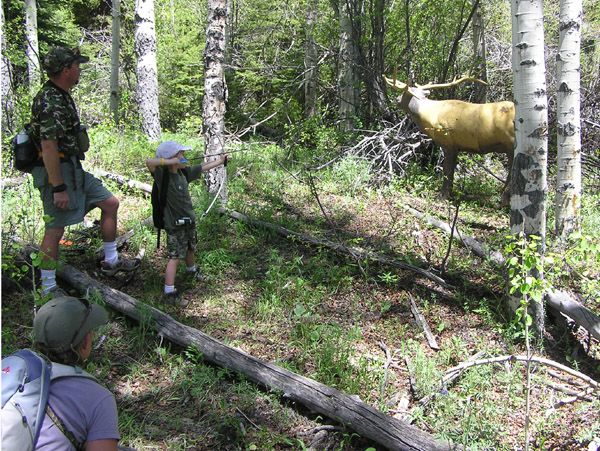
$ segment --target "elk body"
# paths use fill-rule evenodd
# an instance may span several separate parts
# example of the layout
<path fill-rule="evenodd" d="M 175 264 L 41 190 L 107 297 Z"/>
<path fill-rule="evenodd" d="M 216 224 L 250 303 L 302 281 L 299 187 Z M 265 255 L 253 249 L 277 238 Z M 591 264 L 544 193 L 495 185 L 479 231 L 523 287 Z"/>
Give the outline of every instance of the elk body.
<path fill-rule="evenodd" d="M 471 78 L 463 78 L 452 83 L 411 87 L 403 83 L 386 78 L 386 82 L 403 93 L 398 97 L 400 106 L 411 118 L 423 133 L 429 136 L 435 143 L 441 147 L 444 153 L 442 195 L 446 197 L 451 197 L 453 180 L 459 151 L 474 153 L 505 153 L 508 158 L 508 176 L 504 187 L 502 199 L 503 204 L 508 204 L 510 196 L 510 176 L 514 152 L 514 103 L 507 101 L 481 104 L 477 104 L 456 100 L 432 100 L 427 98 L 430 89 L 451 86 Z"/>

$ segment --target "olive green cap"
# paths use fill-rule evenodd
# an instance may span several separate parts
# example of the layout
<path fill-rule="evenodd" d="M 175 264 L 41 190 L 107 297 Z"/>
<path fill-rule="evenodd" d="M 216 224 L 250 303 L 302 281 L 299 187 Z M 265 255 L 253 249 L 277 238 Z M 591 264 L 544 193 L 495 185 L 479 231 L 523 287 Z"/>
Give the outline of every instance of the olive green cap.
<path fill-rule="evenodd" d="M 104 308 L 96 304 L 91 304 L 85 299 L 80 299 L 69 296 L 65 296 L 52 299 L 41 307 L 35 316 L 33 321 L 34 343 L 42 344 L 49 350 L 56 352 L 65 352 L 78 346 L 83 340 L 87 333 L 108 322 L 108 314 Z"/>

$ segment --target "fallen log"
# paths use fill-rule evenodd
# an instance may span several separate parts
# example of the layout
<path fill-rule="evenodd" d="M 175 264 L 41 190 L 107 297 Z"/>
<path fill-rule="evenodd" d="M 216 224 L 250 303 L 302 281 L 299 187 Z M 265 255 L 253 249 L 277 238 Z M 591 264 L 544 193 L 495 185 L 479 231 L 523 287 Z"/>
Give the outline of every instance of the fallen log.
<path fill-rule="evenodd" d="M 89 289 L 95 289 L 101 294 L 106 304 L 118 311 L 138 321 L 143 319 L 150 322 L 159 334 L 182 347 L 195 346 L 202 354 L 206 361 L 243 374 L 251 380 L 268 388 L 282 392 L 284 396 L 306 406 L 317 413 L 330 417 L 354 430 L 363 436 L 393 450 L 440 450 L 459 449 L 445 442 L 435 440 L 433 436 L 407 423 L 384 414 L 376 409 L 344 393 L 308 378 L 299 375 L 270 363 L 262 361 L 240 350 L 232 348 L 192 327 L 181 324 L 165 313 L 126 294 L 101 283 L 69 265 L 64 265 L 57 270 L 57 275 L 80 292 L 84 292 Z"/>
<path fill-rule="evenodd" d="M 505 262 L 504 258 L 500 252 L 496 251 L 492 251 L 472 237 L 462 233 L 456 228 L 454 229 L 454 233 L 452 233 L 450 225 L 434 217 L 425 214 L 409 206 L 403 205 L 404 209 L 420 219 L 441 230 L 449 236 L 452 234 L 453 238 L 465 247 L 472 251 L 476 255 L 481 258 L 490 261 L 496 265 L 503 266 Z"/>
<path fill-rule="evenodd" d="M 115 240 L 117 245 L 117 249 L 122 248 L 127 241 L 132 238 L 135 232 L 133 229 L 131 229 L 122 235 L 118 236 Z M 100 246 L 95 250 L 97 260 L 101 260 L 104 259 L 104 247 Z M 141 222 L 141 226 L 149 226 L 153 225 L 153 217 L 148 217 Z"/>
<path fill-rule="evenodd" d="M 133 188 L 138 189 L 149 194 L 150 194 L 153 187 L 149 184 L 130 179 L 118 174 L 111 173 L 101 169 L 96 169 L 92 172 L 97 176 L 102 177 L 115 181 L 120 184 Z"/>
<path fill-rule="evenodd" d="M 566 292 L 558 290 L 551 290 L 546 292 L 545 297 L 548 307 L 553 309 L 572 319 L 575 323 L 588 331 L 595 339 L 600 341 L 600 317 L 575 300 Z"/>
<path fill-rule="evenodd" d="M 445 282 L 442 278 L 424 269 L 377 254 L 369 250 L 353 246 L 347 246 L 321 238 L 317 238 L 307 234 L 296 232 L 275 224 L 253 218 L 233 210 L 222 208 L 219 211 L 223 214 L 227 215 L 234 219 L 244 222 L 251 225 L 271 230 L 287 238 L 293 238 L 305 243 L 313 245 L 326 247 L 334 251 L 343 255 L 349 255 L 354 258 L 373 261 L 382 264 L 413 272 L 418 274 L 426 278 L 447 289 L 453 289 L 453 287 Z"/>
<path fill-rule="evenodd" d="M 6 178 L 0 179 L 0 189 L 11 188 L 17 186 L 19 186 L 24 183 L 27 179 L 25 175 L 21 176 L 12 178 Z"/>
<path fill-rule="evenodd" d="M 548 307 L 559 313 L 564 315 L 573 320 L 577 325 L 582 327 L 588 331 L 595 339 L 600 340 L 600 317 L 583 305 L 572 298 L 568 293 L 558 290 L 548 290 L 545 294 L 545 299 Z M 470 250 L 479 257 L 490 262 L 495 266 L 502 269 L 506 261 L 499 251 L 491 251 L 472 237 L 458 233 L 455 229 L 454 239 Z M 424 220 L 429 224 L 441 230 L 448 235 L 450 235 L 450 226 L 446 223 L 435 218 L 426 215 L 408 206 L 404 206 L 405 209 L 419 218 Z"/>

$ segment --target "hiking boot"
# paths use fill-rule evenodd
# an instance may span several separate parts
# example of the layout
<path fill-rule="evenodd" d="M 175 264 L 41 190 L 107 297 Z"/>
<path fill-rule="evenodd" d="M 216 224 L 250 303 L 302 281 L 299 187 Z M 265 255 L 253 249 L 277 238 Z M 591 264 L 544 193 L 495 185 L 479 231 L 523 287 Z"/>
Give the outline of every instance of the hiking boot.
<path fill-rule="evenodd" d="M 173 291 L 175 292 L 167 293 L 163 293 L 162 297 L 162 301 L 167 304 L 177 306 L 184 307 L 188 305 L 189 301 L 181 297 L 180 293 L 177 291 Z"/>
<path fill-rule="evenodd" d="M 140 260 L 136 258 L 134 259 L 119 258 L 115 265 L 110 266 L 106 261 L 101 261 L 101 269 L 102 273 L 108 276 L 114 276 L 118 271 L 127 272 L 132 272 L 138 269 L 140 265 Z"/>
<path fill-rule="evenodd" d="M 50 299 L 56 299 L 54 298 L 69 296 L 69 294 L 64 290 L 57 285 L 51 289 L 45 292 L 43 292 L 43 296 L 50 296 Z"/>

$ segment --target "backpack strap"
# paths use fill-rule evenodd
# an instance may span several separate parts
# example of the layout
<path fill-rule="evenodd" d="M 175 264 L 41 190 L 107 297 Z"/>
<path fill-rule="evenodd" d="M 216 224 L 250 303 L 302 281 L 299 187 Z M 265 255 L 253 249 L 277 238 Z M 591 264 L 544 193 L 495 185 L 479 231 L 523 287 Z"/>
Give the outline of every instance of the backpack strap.
<path fill-rule="evenodd" d="M 51 362 L 51 373 L 50 380 L 54 381 L 61 378 L 68 377 L 83 377 L 98 382 L 96 378 L 79 367 Z M 67 429 L 64 423 L 53 410 L 49 403 L 47 402 L 45 412 L 52 421 L 74 447 L 78 451 L 83 451 L 85 442 L 79 442 L 71 431 Z"/>
<path fill-rule="evenodd" d="M 161 184 L 159 192 L 159 214 L 162 219 L 162 223 L 164 226 L 164 211 L 166 204 L 168 188 L 169 180 L 169 172 L 166 168 L 162 168 L 162 177 Z M 160 241 L 161 231 L 160 227 L 157 231 L 157 250 L 160 246 Z"/>
<path fill-rule="evenodd" d="M 51 362 L 51 381 L 64 377 L 84 377 L 93 381 L 98 382 L 98 381 L 95 377 L 88 373 L 78 366 L 61 364 L 56 362 Z"/>
<path fill-rule="evenodd" d="M 74 447 L 78 451 L 83 451 L 85 442 L 79 442 L 73 434 L 66 428 L 64 424 L 56 414 L 48 402 L 46 406 L 45 412 L 54 424 Z"/>

